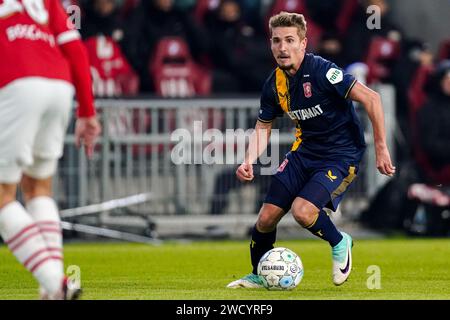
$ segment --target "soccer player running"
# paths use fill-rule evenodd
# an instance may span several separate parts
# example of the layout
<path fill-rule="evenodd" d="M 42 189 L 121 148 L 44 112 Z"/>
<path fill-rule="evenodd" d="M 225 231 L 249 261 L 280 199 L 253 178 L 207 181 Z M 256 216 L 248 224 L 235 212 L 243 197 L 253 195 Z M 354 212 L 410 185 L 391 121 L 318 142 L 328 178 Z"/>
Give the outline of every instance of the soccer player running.
<path fill-rule="evenodd" d="M 306 22 L 302 14 L 282 12 L 270 18 L 269 24 L 271 32 L 271 49 L 278 66 L 267 80 L 263 88 L 260 110 L 254 133 L 250 138 L 249 146 L 244 163 L 239 166 L 236 173 L 240 181 L 250 181 L 254 178 L 252 165 L 265 149 L 268 143 L 273 119 L 286 113 L 296 123 L 296 139 L 290 151 L 274 176 L 252 232 L 250 249 L 253 272 L 228 284 L 228 288 L 258 288 L 263 286 L 257 272 L 257 265 L 263 254 L 274 247 L 276 239 L 276 227 L 281 218 L 290 210 L 296 221 L 303 227 L 330 244 L 332 253 L 332 280 L 335 285 L 342 285 L 349 277 L 352 267 L 352 237 L 346 233 L 338 231 L 323 208 L 327 207 L 335 211 L 348 187 L 356 176 L 365 148 L 363 132 L 351 100 L 360 102 L 366 110 L 373 126 L 377 169 L 383 174 L 392 176 L 395 172 L 386 143 L 383 112 L 380 95 L 360 83 L 333 63 L 313 54 L 307 53 Z"/>
<path fill-rule="evenodd" d="M 68 27 L 68 17 L 58 0 L 33 0 L 27 1 L 5 0 L 0 2 L 0 147 L 0 234 L 6 244 L 19 261 L 40 283 L 41 299 L 75 299 L 81 290 L 70 285 L 64 274 L 62 234 L 57 206 L 52 197 L 52 177 L 56 171 L 58 159 L 62 156 L 64 138 L 70 117 L 75 90 L 79 104 L 75 135 L 77 145 L 83 145 L 88 156 L 92 156 L 95 140 L 101 131 L 94 107 L 88 57 L 77 30 Z M 16 192 L 19 182 L 27 207 L 16 201 Z"/>

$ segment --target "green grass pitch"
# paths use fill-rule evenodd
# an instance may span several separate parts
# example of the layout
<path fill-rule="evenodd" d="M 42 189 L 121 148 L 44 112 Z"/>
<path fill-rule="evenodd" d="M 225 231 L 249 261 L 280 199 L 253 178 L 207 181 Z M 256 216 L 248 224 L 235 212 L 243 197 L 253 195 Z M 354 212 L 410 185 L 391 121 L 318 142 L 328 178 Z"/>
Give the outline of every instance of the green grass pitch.
<path fill-rule="evenodd" d="M 264 289 L 225 289 L 227 283 L 249 272 L 249 253 L 247 241 L 199 242 L 185 243 L 169 242 L 159 246 L 123 243 L 98 243 L 66 244 L 65 249 L 65 265 L 78 265 L 81 271 L 81 281 L 84 292 L 82 299 L 107 299 L 207 300 L 211 299 L 226 300 L 252 300 L 337 299 L 450 299 L 450 239 L 387 239 L 385 240 L 356 240 L 353 250 L 353 271 L 348 281 L 340 287 L 335 287 L 331 280 L 331 257 L 329 245 L 319 240 L 278 241 L 276 245 L 290 248 L 300 255 L 305 269 L 304 278 L 298 287 L 292 291 L 268 291 Z M 5 246 L 0 246 L 0 299 L 37 299 L 37 285 L 34 279 L 15 259 Z M 379 266 L 381 288 L 369 289 L 367 283 L 374 284 L 370 266 Z"/>

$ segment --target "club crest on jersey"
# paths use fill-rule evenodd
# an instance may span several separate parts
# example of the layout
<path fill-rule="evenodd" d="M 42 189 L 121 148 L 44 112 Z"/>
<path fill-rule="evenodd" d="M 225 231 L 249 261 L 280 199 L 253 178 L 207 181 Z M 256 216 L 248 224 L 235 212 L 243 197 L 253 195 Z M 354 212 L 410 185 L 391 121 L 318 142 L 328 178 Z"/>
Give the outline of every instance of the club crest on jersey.
<path fill-rule="evenodd" d="M 312 96 L 312 92 L 311 83 L 309 82 L 305 82 L 304 84 L 303 82 L 304 95 L 306 98 L 310 98 Z"/>

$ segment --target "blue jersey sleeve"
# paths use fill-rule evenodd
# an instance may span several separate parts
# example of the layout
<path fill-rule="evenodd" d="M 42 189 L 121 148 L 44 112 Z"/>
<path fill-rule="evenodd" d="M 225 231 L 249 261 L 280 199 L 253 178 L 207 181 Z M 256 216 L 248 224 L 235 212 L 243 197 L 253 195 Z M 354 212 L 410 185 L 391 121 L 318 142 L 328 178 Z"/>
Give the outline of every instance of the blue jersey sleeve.
<path fill-rule="evenodd" d="M 319 74 L 318 78 L 319 85 L 327 91 L 335 93 L 344 98 L 347 99 L 350 92 L 356 82 L 356 80 L 353 75 L 347 73 L 333 63 L 326 60 L 322 60 L 324 61 L 319 67 Z"/>
<path fill-rule="evenodd" d="M 260 101 L 260 108 L 258 118 L 259 121 L 267 123 L 273 121 L 277 117 L 283 116 L 284 113 L 276 99 L 276 92 L 275 88 L 270 84 L 275 80 L 271 77 L 266 82 L 263 87 L 262 93 Z"/>

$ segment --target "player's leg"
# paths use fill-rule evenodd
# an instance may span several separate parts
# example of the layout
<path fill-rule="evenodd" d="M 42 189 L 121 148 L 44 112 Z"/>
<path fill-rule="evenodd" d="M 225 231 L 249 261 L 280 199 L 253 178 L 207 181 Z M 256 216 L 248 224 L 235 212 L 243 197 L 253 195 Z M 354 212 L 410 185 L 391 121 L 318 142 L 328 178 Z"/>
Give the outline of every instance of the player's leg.
<path fill-rule="evenodd" d="M 0 184 L 0 234 L 10 250 L 16 257 L 36 278 L 41 286 L 45 287 L 48 292 L 59 292 L 62 282 L 62 275 L 59 280 L 54 278 L 59 272 L 59 267 L 52 253 L 48 250 L 46 242 L 40 232 L 39 228 L 33 219 L 19 202 L 15 200 L 16 188 L 16 184 Z"/>
<path fill-rule="evenodd" d="M 297 159 L 290 154 L 287 154 L 286 158 L 282 165 L 280 166 L 276 175 L 272 177 L 264 203 L 259 213 L 257 221 L 252 232 L 251 249 L 251 253 L 253 269 L 253 273 L 257 274 L 257 266 L 260 259 L 266 252 L 273 248 L 276 238 L 276 226 L 283 216 L 289 211 L 296 196 L 296 191 L 303 181 L 298 175 L 299 168 L 302 168 L 301 164 L 296 161 Z"/>
<path fill-rule="evenodd" d="M 233 281 L 226 286 L 229 288 L 258 288 L 263 287 L 262 282 L 257 274 L 257 266 L 260 259 L 266 252 L 273 248 L 276 240 L 276 226 L 280 219 L 284 216 L 285 212 L 279 207 L 269 203 L 264 203 L 260 210 L 256 224 L 253 226 L 252 231 L 250 247 L 250 252 L 252 268 L 252 272 L 240 279 Z"/>
<path fill-rule="evenodd" d="M 34 221 L 21 204 L 15 200 L 16 185 L 20 182 L 23 167 L 32 163 L 33 159 L 32 151 L 35 135 L 39 127 L 39 123 L 46 104 L 46 98 L 54 93 L 38 86 L 35 79 L 25 79 L 16 81 L 0 90 L 0 127 L 5 129 L 0 132 L 0 194 L 1 201 L 0 214 L 0 234 L 11 251 L 22 264 L 33 274 L 40 284 L 50 292 L 57 292 L 61 287 L 61 279 L 55 279 L 55 274 L 58 274 L 58 265 L 48 250 L 44 239 Z"/>
<path fill-rule="evenodd" d="M 41 286 L 45 287 L 48 292 L 59 292 L 62 281 L 62 276 L 59 280 L 54 278 L 59 272 L 59 267 L 53 258 L 52 253 L 48 251 L 46 243 L 39 229 L 34 221 L 21 204 L 13 198 L 12 201 L 6 202 L 5 200 L 15 197 L 15 185 L 7 184 L 1 184 L 0 189 L 0 196 L 2 203 L 0 210 L 0 234 L 10 250 L 16 257 L 36 278 Z"/>
<path fill-rule="evenodd" d="M 252 267 L 252 272 L 242 278 L 230 283 L 227 287 L 232 288 L 259 288 L 263 286 L 261 281 L 257 275 L 257 265 L 262 256 L 268 251 L 273 248 L 276 240 L 276 226 L 281 219 L 290 208 L 293 198 L 284 185 L 277 178 L 273 178 L 267 195 L 264 203 L 260 210 L 257 220 L 252 230 L 252 237 L 250 245 L 250 251 Z"/>
<path fill-rule="evenodd" d="M 59 213 L 56 203 L 52 197 L 52 178 L 57 169 L 58 160 L 62 155 L 63 151 L 64 139 L 68 124 L 71 111 L 73 92 L 73 87 L 67 83 L 60 81 L 47 81 L 42 84 L 51 89 L 53 93 L 43 114 L 35 138 L 33 146 L 33 163 L 23 168 L 24 175 L 21 182 L 21 186 L 27 206 L 27 210 L 36 222 L 46 240 L 49 250 L 62 259 L 62 236 Z M 61 262 L 61 270 L 63 265 Z"/>
<path fill-rule="evenodd" d="M 328 242 L 332 247 L 338 244 L 342 240 L 342 236 L 333 223 L 330 218 L 324 210 L 317 208 L 314 204 L 307 200 L 300 197 L 297 197 L 294 201 L 292 207 L 292 214 L 296 221 L 304 228 L 305 228 L 313 234 Z M 320 190 L 321 186 L 318 185 L 317 194 L 320 194 L 324 190 Z M 323 193 L 324 196 L 329 197 L 328 193 Z"/>
<path fill-rule="evenodd" d="M 56 202 L 52 199 L 52 180 L 51 176 L 44 179 L 36 179 L 25 174 L 22 179 L 21 183 L 21 187 L 26 204 L 26 209 L 33 219 L 40 230 L 46 242 L 49 251 L 51 251 L 53 256 L 57 256 L 60 260 L 61 269 L 63 269 L 62 233 L 59 214 Z"/>
<path fill-rule="evenodd" d="M 26 203 L 26 210 L 31 216 L 43 237 L 48 250 L 51 254 L 52 258 L 58 265 L 58 274 L 54 277 L 60 279 L 60 291 L 53 295 L 48 293 L 47 289 L 43 286 L 40 287 L 40 293 L 41 299 L 76 299 L 80 295 L 81 290 L 69 284 L 68 280 L 64 275 L 63 250 L 63 239 L 59 213 L 57 205 L 52 196 L 52 176 L 56 166 L 54 161 L 44 161 L 41 159 L 36 161 L 32 167 L 27 168 L 28 172 L 40 173 L 46 176 L 50 175 L 50 177 L 41 179 L 37 179 L 25 174 L 22 179 L 21 186 Z M 43 163 L 47 163 L 46 167 Z"/>
<path fill-rule="evenodd" d="M 4 183 L 0 183 L 0 208 L 4 207 L 10 203 L 16 200 L 16 197 L 17 185 L 13 183 L 14 184 Z"/>
<path fill-rule="evenodd" d="M 51 81 L 44 84 L 53 90 L 53 94 L 43 115 L 35 139 L 33 147 L 33 164 L 25 167 L 21 185 L 25 200 L 27 210 L 34 220 L 45 240 L 48 249 L 58 266 L 58 274 L 55 278 L 60 278 L 60 287 L 62 290 L 55 295 L 41 287 L 41 293 L 48 293 L 49 298 L 67 298 L 67 293 L 72 294 L 66 290 L 67 280 L 64 276 L 63 249 L 63 244 L 62 233 L 58 208 L 56 203 L 52 197 L 52 177 L 56 173 L 58 160 L 62 155 L 64 139 L 68 124 L 72 102 L 73 90 L 72 86 L 61 81 Z M 80 294 L 77 290 L 76 295 Z"/>
<path fill-rule="evenodd" d="M 266 252 L 274 248 L 274 244 L 276 240 L 276 227 L 281 218 L 285 215 L 285 211 L 276 205 L 269 203 L 264 203 L 261 208 L 256 222 L 252 230 L 250 248 L 252 267 L 252 273 L 257 275 L 257 266 L 260 259 Z"/>
<path fill-rule="evenodd" d="M 338 231 L 328 215 L 322 208 L 327 206 L 335 211 L 345 192 L 355 176 L 355 167 L 351 166 L 345 170 L 343 166 L 337 166 L 316 171 L 307 184 L 302 188 L 292 206 L 292 212 L 295 219 L 304 227 L 317 236 L 327 241 L 332 248 L 333 270 L 333 280 L 334 284 L 339 285 L 346 281 L 350 274 L 352 262 L 351 249 L 353 244 L 352 239 L 347 233 Z"/>
<path fill-rule="evenodd" d="M 26 211 L 30 214 L 36 225 L 39 229 L 45 241 L 48 250 L 51 254 L 53 258 L 58 265 L 58 274 L 64 274 L 63 253 L 62 233 L 59 214 L 57 206 L 55 202 L 52 198 L 51 187 L 52 189 L 52 178 L 50 177 L 43 179 L 36 179 L 27 175 L 24 175 L 21 182 L 21 187 L 26 204 Z M 49 297 L 46 290 L 41 286 L 41 298 L 45 299 Z"/>
<path fill-rule="evenodd" d="M 344 232 L 338 231 L 334 224 L 323 209 L 319 210 L 314 204 L 302 198 L 297 198 L 292 205 L 292 213 L 297 222 L 313 234 L 328 242 L 332 249 L 332 256 L 333 264 L 332 273 L 333 283 L 336 285 L 340 285 L 346 281 L 350 274 L 352 266 L 352 262 L 351 249 L 353 244 L 350 236 Z"/>

